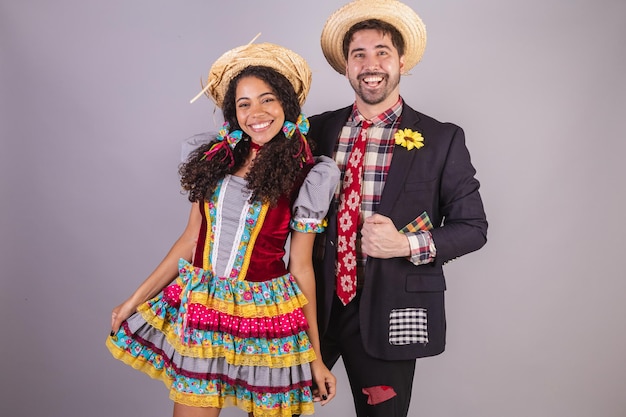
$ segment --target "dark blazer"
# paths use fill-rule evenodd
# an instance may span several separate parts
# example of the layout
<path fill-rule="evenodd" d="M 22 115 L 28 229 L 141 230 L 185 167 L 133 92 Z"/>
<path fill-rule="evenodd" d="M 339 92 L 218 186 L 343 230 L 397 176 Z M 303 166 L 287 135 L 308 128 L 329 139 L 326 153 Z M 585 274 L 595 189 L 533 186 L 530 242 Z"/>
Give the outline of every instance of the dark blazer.
<path fill-rule="evenodd" d="M 437 251 L 435 262 L 417 267 L 405 258 L 384 259 L 368 258 L 365 270 L 364 286 L 360 298 L 360 327 L 365 349 L 371 356 L 388 360 L 402 360 L 435 355 L 444 351 L 446 326 L 444 304 L 445 281 L 442 267 L 444 263 L 480 248 L 486 243 L 487 222 L 475 174 L 465 142 L 463 130 L 454 124 L 441 122 L 415 111 L 404 103 L 400 127 L 419 131 L 424 137 L 424 148 L 411 150 L 395 145 L 391 165 L 377 212 L 391 219 L 398 230 L 426 211 L 434 227 L 431 231 Z M 337 202 L 329 210 L 327 231 L 317 237 L 315 261 L 320 335 L 324 334 L 328 324 L 334 295 L 337 228 Z M 425 309 L 427 313 L 428 342 L 399 345 L 389 343 L 389 318 L 392 310 L 405 308 Z M 308 137 L 316 144 L 315 153 L 332 157 L 342 128 L 349 117 L 352 106 L 326 113 L 309 118 L 311 126 Z"/>

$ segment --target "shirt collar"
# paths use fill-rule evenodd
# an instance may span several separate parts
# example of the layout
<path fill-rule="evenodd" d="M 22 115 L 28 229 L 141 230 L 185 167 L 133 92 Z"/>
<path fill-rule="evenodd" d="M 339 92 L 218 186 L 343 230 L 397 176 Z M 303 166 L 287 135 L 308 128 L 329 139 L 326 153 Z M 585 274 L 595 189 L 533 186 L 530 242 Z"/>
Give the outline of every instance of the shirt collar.
<path fill-rule="evenodd" d="M 401 97 L 399 97 L 398 101 L 388 109 L 371 119 L 372 125 L 378 127 L 392 127 L 401 116 L 403 105 L 403 101 Z M 351 114 L 347 122 L 347 125 L 352 126 L 360 126 L 366 119 L 359 111 L 355 103 L 354 102 Z"/>

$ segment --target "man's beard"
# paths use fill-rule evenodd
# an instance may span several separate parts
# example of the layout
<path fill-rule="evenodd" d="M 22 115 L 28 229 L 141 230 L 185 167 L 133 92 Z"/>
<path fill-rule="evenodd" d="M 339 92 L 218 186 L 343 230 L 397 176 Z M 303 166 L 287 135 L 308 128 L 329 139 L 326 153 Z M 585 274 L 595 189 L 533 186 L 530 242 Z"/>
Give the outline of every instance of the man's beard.
<path fill-rule="evenodd" d="M 375 105 L 380 103 L 387 99 L 392 91 L 399 85 L 400 75 L 394 76 L 390 76 L 385 73 L 369 72 L 371 73 L 363 73 L 356 77 L 356 81 L 353 77 L 348 79 L 353 89 L 359 98 L 368 105 Z M 368 89 L 365 84 L 361 82 L 364 77 L 377 76 L 382 77 L 381 84 L 384 84 L 383 88 L 378 89 L 374 92 Z"/>

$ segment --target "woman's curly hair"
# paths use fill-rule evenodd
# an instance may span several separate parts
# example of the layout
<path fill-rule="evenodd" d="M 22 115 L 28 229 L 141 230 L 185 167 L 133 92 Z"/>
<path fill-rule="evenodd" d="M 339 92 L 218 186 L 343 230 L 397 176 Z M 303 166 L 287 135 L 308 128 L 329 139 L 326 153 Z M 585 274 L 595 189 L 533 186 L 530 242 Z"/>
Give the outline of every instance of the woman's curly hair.
<path fill-rule="evenodd" d="M 261 148 L 245 178 L 247 182 L 247 188 L 252 191 L 251 199 L 275 204 L 279 198 L 291 192 L 302 171 L 301 159 L 295 156 L 300 152 L 302 144 L 298 138 L 287 139 L 281 129 L 275 137 Z M 234 165 L 229 167 L 230 160 L 224 148 L 207 161 L 204 154 L 216 141 L 203 145 L 190 154 L 188 160 L 179 167 L 182 189 L 189 193 L 188 198 L 191 202 L 197 202 L 209 198 L 222 178 L 237 171 L 245 161 L 250 151 L 250 140 L 246 133 L 233 150 Z M 269 85 L 281 104 L 285 115 L 285 120 L 295 122 L 301 110 L 296 94 L 290 82 L 281 74 L 269 67 L 261 66 L 249 66 L 231 80 L 224 97 L 223 108 L 224 119 L 230 124 L 232 131 L 240 129 L 236 116 L 235 93 L 240 80 L 247 77 L 256 77 Z"/>

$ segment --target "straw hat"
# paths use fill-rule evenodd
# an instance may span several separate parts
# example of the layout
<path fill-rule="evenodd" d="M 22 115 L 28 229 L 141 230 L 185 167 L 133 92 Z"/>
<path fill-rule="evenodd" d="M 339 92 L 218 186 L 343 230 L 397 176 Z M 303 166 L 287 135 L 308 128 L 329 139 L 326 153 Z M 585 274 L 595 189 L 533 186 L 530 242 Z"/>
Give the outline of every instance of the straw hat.
<path fill-rule="evenodd" d="M 401 34 L 405 42 L 404 61 L 404 72 L 408 71 L 420 61 L 424 53 L 427 38 L 425 25 L 415 11 L 408 6 L 396 0 L 355 0 L 340 8 L 329 17 L 322 31 L 321 38 L 321 45 L 324 55 L 331 66 L 343 76 L 346 70 L 346 60 L 343 54 L 342 44 L 344 36 L 352 26 L 364 20 L 377 19 L 393 25 Z"/>
<path fill-rule="evenodd" d="M 247 66 L 266 66 L 274 69 L 288 79 L 295 91 L 301 106 L 304 102 L 309 90 L 312 78 L 310 68 L 304 59 L 293 51 L 275 44 L 267 43 L 256 44 L 251 43 L 230 50 L 217 59 L 210 69 L 206 85 L 201 92 L 191 101 L 193 102 L 203 93 L 212 98 L 218 107 L 222 108 L 224 96 L 231 80 Z"/>

